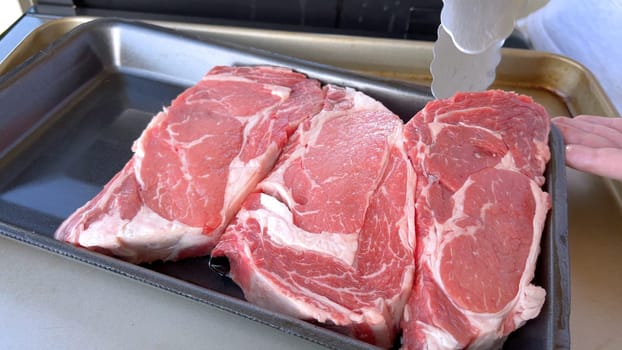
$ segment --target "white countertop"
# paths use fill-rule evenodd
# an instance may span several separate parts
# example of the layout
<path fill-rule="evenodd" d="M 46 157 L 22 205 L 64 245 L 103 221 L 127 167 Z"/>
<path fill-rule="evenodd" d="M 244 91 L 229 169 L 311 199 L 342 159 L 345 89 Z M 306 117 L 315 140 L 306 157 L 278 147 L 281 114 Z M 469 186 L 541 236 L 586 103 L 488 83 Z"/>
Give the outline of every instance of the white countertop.
<path fill-rule="evenodd" d="M 214 308 L 88 265 L 29 246 L 0 236 L 0 345 L 0 349 L 233 349 L 246 349 L 251 345 L 253 349 L 323 349 L 323 347 L 263 325 Z"/>

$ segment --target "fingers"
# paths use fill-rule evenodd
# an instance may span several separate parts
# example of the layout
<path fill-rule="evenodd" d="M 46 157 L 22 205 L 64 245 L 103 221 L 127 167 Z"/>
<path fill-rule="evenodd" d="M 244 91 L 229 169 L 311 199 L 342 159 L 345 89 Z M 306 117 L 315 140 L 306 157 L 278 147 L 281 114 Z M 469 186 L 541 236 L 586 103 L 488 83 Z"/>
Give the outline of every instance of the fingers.
<path fill-rule="evenodd" d="M 576 144 L 571 144 L 566 147 L 566 161 L 567 165 L 578 170 L 585 171 L 598 175 L 608 177 L 622 181 L 622 149 L 606 147 L 604 148 L 592 148 Z"/>
<path fill-rule="evenodd" d="M 622 118 L 583 115 L 572 118 L 558 117 L 551 120 L 561 130 L 566 146 L 566 161 L 567 165 L 578 170 L 589 172 L 598 175 L 622 180 Z"/>
<path fill-rule="evenodd" d="M 571 119 L 582 120 L 588 122 L 605 126 L 618 131 L 622 133 L 622 118 L 616 117 L 607 117 L 588 115 L 579 115 Z"/>
<path fill-rule="evenodd" d="M 622 118 L 595 117 L 593 116 L 580 116 L 573 118 L 567 118 L 563 117 L 553 118 L 552 122 L 559 128 L 563 135 L 566 144 L 578 144 L 594 148 L 607 147 L 618 147 L 622 148 L 622 124 Z"/>

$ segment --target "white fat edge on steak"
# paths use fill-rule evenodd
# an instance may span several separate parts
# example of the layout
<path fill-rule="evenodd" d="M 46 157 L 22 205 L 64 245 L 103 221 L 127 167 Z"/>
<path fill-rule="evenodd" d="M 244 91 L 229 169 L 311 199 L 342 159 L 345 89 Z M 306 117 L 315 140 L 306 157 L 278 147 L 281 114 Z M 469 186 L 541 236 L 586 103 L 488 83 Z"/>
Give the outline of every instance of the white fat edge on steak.
<path fill-rule="evenodd" d="M 413 260 L 412 265 L 407 269 L 405 269 L 402 275 L 402 287 L 411 290 L 414 284 L 415 276 L 415 270 L 414 253 L 417 245 L 415 235 L 415 200 L 416 174 L 414 169 L 410 164 L 405 146 L 395 146 L 399 148 L 401 156 L 406 168 L 406 193 L 404 197 L 404 209 L 402 217 L 398 220 L 396 224 L 399 228 L 398 235 L 402 245 L 410 247 Z M 392 318 L 394 323 L 398 325 L 403 313 L 404 307 L 408 301 L 409 293 L 398 293 L 388 301 L 389 304 L 394 305 Z M 403 142 L 403 138 L 401 138 L 400 143 Z"/>
<path fill-rule="evenodd" d="M 349 87 L 345 87 L 347 94 L 352 94 L 353 98 L 353 103 L 354 107 L 353 111 L 375 111 L 373 110 L 382 111 L 386 111 L 392 113 L 379 101 L 369 96 L 362 92 Z"/>
<path fill-rule="evenodd" d="M 536 202 L 535 214 L 532 221 L 534 234 L 530 249 L 528 258 L 526 260 L 520 283 L 521 290 L 519 290 L 518 296 L 523 295 L 524 297 L 519 299 L 518 309 L 514 316 L 514 321 L 517 328 L 523 325 L 526 321 L 537 317 L 545 301 L 546 296 L 546 292 L 542 287 L 531 284 L 531 280 L 534 278 L 537 259 L 540 253 L 541 247 L 540 245 L 550 201 L 550 195 L 542 190 L 540 186 L 536 181 L 530 180 L 531 190 Z"/>
<path fill-rule="evenodd" d="M 315 320 L 321 323 L 333 324 L 337 326 L 350 327 L 355 324 L 368 324 L 379 339 L 387 334 L 390 329 L 384 316 L 375 307 L 365 307 L 359 308 L 355 311 L 347 308 L 340 304 L 335 302 L 323 295 L 314 293 L 298 285 L 294 286 L 283 281 L 289 288 L 282 288 L 272 280 L 279 277 L 259 272 L 253 274 L 251 278 L 251 292 L 246 296 L 251 303 L 268 308 L 273 311 L 289 315 L 300 319 Z M 292 297 L 290 288 L 293 288 L 314 302 L 310 303 L 297 297 Z"/>
<path fill-rule="evenodd" d="M 403 122 L 396 117 L 396 122 L 393 131 L 387 135 L 387 141 L 384 145 L 384 151 L 381 160 L 381 166 L 374 183 L 370 186 L 371 190 L 366 202 L 366 208 L 369 208 L 369 203 L 374 195 L 379 191 L 386 191 L 381 185 L 381 182 L 389 170 L 389 166 L 393 148 L 398 148 L 402 160 L 406 165 L 406 192 L 404 198 L 404 209 L 402 219 L 396 223 L 400 228 L 399 233 L 399 238 L 403 244 L 414 249 L 414 219 L 414 199 L 415 181 L 408 181 L 408 179 L 412 179 L 416 177 L 414 170 L 411 166 L 403 144 Z M 412 208 L 408 208 L 409 203 L 412 203 Z M 381 105 L 383 112 L 387 109 Z M 365 214 L 367 217 L 367 209 Z"/>
<path fill-rule="evenodd" d="M 434 326 L 417 320 L 413 320 L 417 325 L 417 328 L 421 330 L 425 335 L 426 350 L 458 350 L 462 348 L 453 335 L 443 329 Z M 413 322 L 412 318 L 410 314 L 411 309 L 407 307 L 404 308 L 403 321 L 407 323 Z M 429 310 L 434 308 L 428 306 Z"/>
<path fill-rule="evenodd" d="M 234 208 L 234 212 L 253 189 L 252 184 L 256 184 L 269 172 L 279 156 L 279 148 L 275 143 L 271 143 L 261 155 L 246 162 L 241 161 L 238 156 L 231 161 L 229 168 L 229 173 L 225 190 L 223 212 L 220 214 L 224 217 L 227 208 Z"/>
<path fill-rule="evenodd" d="M 485 132 L 489 134 L 505 144 L 502 135 L 498 132 L 489 129 L 482 126 L 471 124 L 466 124 L 461 122 L 454 124 L 450 124 L 442 122 L 437 121 L 433 121 L 425 125 L 429 128 L 432 138 L 432 142 L 435 142 L 438 135 L 445 127 L 450 126 L 456 127 L 465 128 L 477 129 Z"/>
<path fill-rule="evenodd" d="M 277 199 L 269 195 L 263 193 L 259 195 L 262 208 L 253 211 L 243 210 L 238 213 L 238 220 L 245 221 L 252 217 L 259 222 L 262 232 L 267 232 L 268 236 L 273 243 L 302 251 L 311 251 L 330 256 L 338 259 L 348 266 L 352 266 L 358 246 L 358 235 L 354 234 L 349 234 L 328 232 L 314 233 L 303 230 L 296 226 L 293 221 L 293 215 L 288 207 Z"/>
<path fill-rule="evenodd" d="M 81 207 L 76 210 L 69 218 L 72 218 L 79 213 L 79 218 L 73 220 L 79 223 L 77 226 L 74 222 L 67 219 L 62 223 L 60 227 L 56 230 L 54 234 L 54 238 L 58 240 L 63 240 L 70 243 L 74 244 L 78 244 L 80 235 L 86 221 L 91 213 L 92 209 L 88 209 L 92 203 L 93 199 L 91 199 Z M 69 230 L 66 228 L 70 228 Z"/>
<path fill-rule="evenodd" d="M 97 217 L 101 208 L 100 203 L 113 203 L 117 200 L 115 195 L 116 191 L 124 182 L 124 169 L 119 172 L 104 187 L 100 194 L 101 198 L 95 197 L 90 200 L 77 210 L 70 216 L 70 220 L 65 220 L 55 233 L 55 239 L 61 239 L 74 244 L 80 244 L 81 236 L 85 230 L 85 225 L 94 214 Z M 110 226 L 109 229 L 112 230 L 113 236 L 117 231 L 116 226 Z M 115 211 L 115 215 L 119 215 L 117 206 L 113 206 Z M 94 236 L 106 241 L 107 237 Z M 106 216 L 111 216 L 109 212 Z M 95 242 L 92 246 L 96 246 Z"/>
<path fill-rule="evenodd" d="M 134 141 L 131 149 L 134 153 L 134 171 L 136 180 L 141 188 L 144 188 L 145 183 L 140 174 L 140 169 L 145 155 L 145 151 L 143 143 L 144 136 L 147 131 L 151 129 L 164 122 L 168 115 L 168 110 L 166 107 L 154 117 L 152 119 L 142 132 L 140 136 Z"/>
<path fill-rule="evenodd" d="M 349 326 L 353 323 L 369 323 L 379 335 L 387 333 L 387 324 L 382 312 L 386 310 L 383 301 L 381 307 L 373 305 L 358 308 L 354 311 L 349 309 L 325 296 L 311 291 L 298 284 L 292 285 L 290 281 L 286 281 L 271 273 L 260 269 L 254 269 L 251 279 L 251 285 L 246 296 L 250 302 L 286 314 L 302 319 L 313 319 L 323 323 L 328 322 L 340 326 Z M 245 222 L 245 218 L 252 218 L 260 220 L 257 216 L 262 213 L 250 213 L 243 209 L 238 215 L 239 222 Z M 244 245 L 244 256 L 248 259 L 255 260 L 249 250 L 248 245 Z M 299 297 L 292 297 L 292 287 L 305 298 L 309 298 L 313 304 Z M 275 279 L 289 287 L 283 288 L 274 282 Z M 303 248 L 310 250 L 308 246 Z M 317 304 L 323 305 L 318 308 Z"/>
<path fill-rule="evenodd" d="M 427 350 L 458 350 L 462 349 L 462 348 L 456 339 L 451 334 L 444 330 L 433 326 L 429 324 L 423 323 L 417 320 L 417 323 L 422 331 L 426 337 L 426 342 L 425 342 Z"/>
<path fill-rule="evenodd" d="M 474 114 L 478 114 L 477 111 L 482 111 L 484 110 L 496 112 L 498 108 L 486 106 L 475 106 L 471 107 L 462 108 L 457 110 L 449 110 L 443 113 L 435 114 L 433 118 L 434 122 L 443 123 L 444 119 L 453 117 L 455 113 L 456 114 L 468 114 L 472 112 Z M 475 126 L 475 125 L 462 122 L 460 122 L 451 125 L 462 126 Z M 491 129 L 485 129 L 489 131 Z"/>
<path fill-rule="evenodd" d="M 206 74 L 202 76 L 201 80 L 243 80 L 254 81 L 247 78 L 238 74 L 240 72 L 235 68 L 248 68 L 252 67 L 256 69 L 261 70 L 276 72 L 281 72 L 287 75 L 296 74 L 300 74 L 302 73 L 297 73 L 291 69 L 286 67 L 273 65 L 261 65 L 249 66 L 223 65 L 219 67 L 228 68 L 230 69 L 223 71 L 219 71 L 214 74 L 212 70 L 220 65 L 216 65 Z"/>
<path fill-rule="evenodd" d="M 400 228 L 400 238 L 404 244 L 408 244 L 411 248 L 413 253 L 415 252 L 416 246 L 415 221 L 415 197 L 416 185 L 418 181 L 416 172 L 412 166 L 407 154 L 406 151 L 405 141 L 403 137 L 403 126 L 402 128 L 399 143 L 394 146 L 399 148 L 401 157 L 406 167 L 406 199 L 405 197 L 406 204 L 404 210 L 405 214 L 398 224 Z"/>
<path fill-rule="evenodd" d="M 535 155 L 537 160 L 541 167 L 541 169 L 539 169 L 539 173 L 543 173 L 546 169 L 546 165 L 550 159 L 551 156 L 550 151 L 548 144 L 548 139 L 544 141 L 540 140 L 532 139 L 532 143 L 536 145 L 536 151 Z M 541 186 L 544 185 L 546 179 L 543 174 L 535 179 L 536 183 Z"/>
<path fill-rule="evenodd" d="M 225 190 L 223 208 L 220 216 L 225 219 L 233 216 L 243 201 L 256 184 L 271 170 L 277 159 L 281 151 L 275 143 L 271 142 L 263 153 L 257 157 L 245 162 L 240 159 L 240 154 L 233 159 L 229 166 L 229 173 Z M 241 152 L 245 149 L 251 132 L 255 126 L 269 118 L 272 114 L 291 94 L 291 89 L 284 87 L 274 85 L 264 84 L 265 87 L 269 87 L 273 95 L 280 97 L 280 101 L 256 113 L 253 118 L 241 117 L 236 118 L 244 125 Z"/>
<path fill-rule="evenodd" d="M 207 75 L 202 78 L 205 82 L 206 80 L 215 81 L 234 81 L 250 83 L 263 85 L 264 88 L 271 91 L 271 94 L 280 97 L 282 101 L 288 97 L 289 97 L 291 90 L 290 88 L 283 86 L 265 83 L 261 83 L 244 77 L 227 74 L 216 74 L 214 75 Z M 291 73 L 289 70 L 286 72 Z"/>
<path fill-rule="evenodd" d="M 383 164 L 378 181 L 374 186 L 374 195 L 379 191 L 387 191 L 384 187 L 378 185 L 387 172 L 393 170 L 389 168 L 389 158 L 394 147 L 399 151 L 401 162 L 405 165 L 406 171 L 405 177 L 406 187 L 403 199 L 403 209 L 401 218 L 395 223 L 398 228 L 398 237 L 402 245 L 410 248 L 414 259 L 414 253 L 416 245 L 415 230 L 415 201 L 416 173 L 410 162 L 404 145 L 403 130 L 403 122 L 399 121 L 396 125 L 395 131 L 388 135 L 388 142 L 387 149 L 383 157 Z M 405 304 L 407 303 L 410 293 L 398 293 L 392 298 L 386 301 L 388 305 L 394 305 L 392 309 L 387 311 L 391 312 L 391 317 L 386 319 L 393 319 L 397 325 L 402 317 Z M 402 287 L 411 289 L 414 281 L 415 262 L 409 268 L 405 269 L 402 275 Z M 376 274 L 385 272 L 381 269 Z M 381 268 L 385 269 L 386 265 Z"/>
<path fill-rule="evenodd" d="M 273 279 L 279 277 L 272 275 L 268 275 L 262 271 L 254 269 L 255 273 L 252 274 L 250 285 L 247 289 L 245 295 L 248 301 L 254 304 L 265 307 L 273 311 L 289 315 L 299 319 L 311 319 L 326 323 L 329 319 L 333 324 L 344 326 L 350 324 L 350 317 L 341 315 L 350 315 L 352 311 L 332 301 L 324 296 L 313 293 L 297 286 L 296 291 L 303 293 L 305 298 L 309 298 L 323 305 L 328 305 L 334 310 L 329 310 L 314 305 L 303 300 L 299 300 L 299 297 L 292 297 L 292 291 L 288 288 L 283 288 L 279 285 L 274 283 Z M 282 281 L 282 283 L 291 288 L 289 283 Z M 246 257 L 251 256 L 250 253 L 245 253 Z"/>
<path fill-rule="evenodd" d="M 165 219 L 143 204 L 136 215 L 129 220 L 123 220 L 117 210 L 105 214 L 104 218 L 94 222 L 80 234 L 79 245 L 86 247 L 101 247 L 109 250 L 114 254 L 131 261 L 144 254 L 164 260 L 174 259 L 184 249 L 208 243 L 212 238 L 202 234 L 202 228 L 189 226 L 179 222 Z"/>
<path fill-rule="evenodd" d="M 399 228 L 398 232 L 402 245 L 410 247 L 414 253 L 416 247 L 415 226 L 415 191 L 417 180 L 417 175 L 408 157 L 404 143 L 403 130 L 404 126 L 402 122 L 397 123 L 395 132 L 389 135 L 389 149 L 386 153 L 388 158 L 392 152 L 392 148 L 396 148 L 399 152 L 401 162 L 405 165 L 406 171 L 405 177 L 406 187 L 404 195 L 404 204 L 403 215 L 396 224 Z M 381 174 L 381 178 L 390 170 L 386 164 Z M 411 280 L 415 277 L 412 275 Z M 414 263 L 412 268 L 414 269 Z"/>

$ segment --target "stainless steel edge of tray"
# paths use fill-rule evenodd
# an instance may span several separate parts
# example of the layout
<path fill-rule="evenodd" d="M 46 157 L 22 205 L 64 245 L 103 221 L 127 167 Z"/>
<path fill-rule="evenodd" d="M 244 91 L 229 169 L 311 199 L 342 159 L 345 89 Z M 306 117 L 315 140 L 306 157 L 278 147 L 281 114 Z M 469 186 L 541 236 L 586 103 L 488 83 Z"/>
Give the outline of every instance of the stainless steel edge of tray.
<path fill-rule="evenodd" d="M 567 169 L 569 222 L 569 239 L 572 288 L 571 329 L 573 348 L 593 348 L 622 345 L 622 337 L 617 329 L 622 320 L 622 259 L 618 252 L 622 246 L 622 208 L 620 183 L 599 177 Z M 388 78 L 427 84 L 431 81 L 428 69 L 432 56 L 430 43 L 425 42 L 285 32 L 169 22 L 153 22 L 156 24 L 180 30 L 198 37 L 211 37 L 253 46 L 302 58 Z M 541 52 L 505 49 L 494 86 L 530 95 L 545 106 L 551 115 L 574 116 L 580 114 L 619 116 L 593 75 L 579 64 L 563 57 Z M 32 23 L 39 21 L 41 25 L 20 41 L 11 39 L 18 44 L 0 62 L 0 74 L 4 74 L 79 24 L 92 20 L 86 17 L 71 17 L 58 19 L 40 18 L 26 18 Z"/>

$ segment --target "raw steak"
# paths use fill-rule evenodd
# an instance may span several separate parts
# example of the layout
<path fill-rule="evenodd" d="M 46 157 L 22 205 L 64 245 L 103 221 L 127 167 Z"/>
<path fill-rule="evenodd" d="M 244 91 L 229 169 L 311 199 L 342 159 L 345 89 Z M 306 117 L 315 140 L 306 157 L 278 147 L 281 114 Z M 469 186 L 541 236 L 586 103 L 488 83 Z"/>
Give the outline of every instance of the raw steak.
<path fill-rule="evenodd" d="M 403 346 L 407 349 L 450 349 L 499 347 L 508 334 L 539 314 L 545 298 L 545 290 L 530 283 L 534 275 L 541 234 L 550 202 L 549 195 L 541 190 L 545 166 L 550 156 L 548 147 L 549 119 L 544 109 L 527 97 L 503 91 L 458 94 L 450 99 L 431 102 L 405 126 L 406 149 L 418 176 L 416 190 L 416 263 L 415 284 L 404 313 L 403 326 Z"/>
<path fill-rule="evenodd" d="M 57 239 L 115 255 L 134 263 L 177 259 L 208 254 L 245 197 L 271 169 L 288 138 L 302 120 L 317 113 L 322 107 L 323 95 L 319 82 L 285 68 L 263 67 L 215 67 L 201 81 L 178 96 L 171 105 L 153 118 L 133 147 L 134 155 L 126 165 L 104 188 L 99 194 L 69 217 L 55 233 Z"/>
<path fill-rule="evenodd" d="M 290 140 L 273 171 L 258 187 L 258 192 L 250 195 L 212 253 L 212 265 L 219 269 L 229 268 L 230 276 L 243 290 L 248 301 L 299 318 L 322 323 L 336 330 L 384 347 L 392 346 L 404 305 L 411 288 L 414 269 L 413 247 L 414 239 L 414 173 L 403 148 L 403 122 L 378 102 L 359 92 L 329 85 L 325 87 L 327 99 L 323 111 L 301 124 Z"/>

